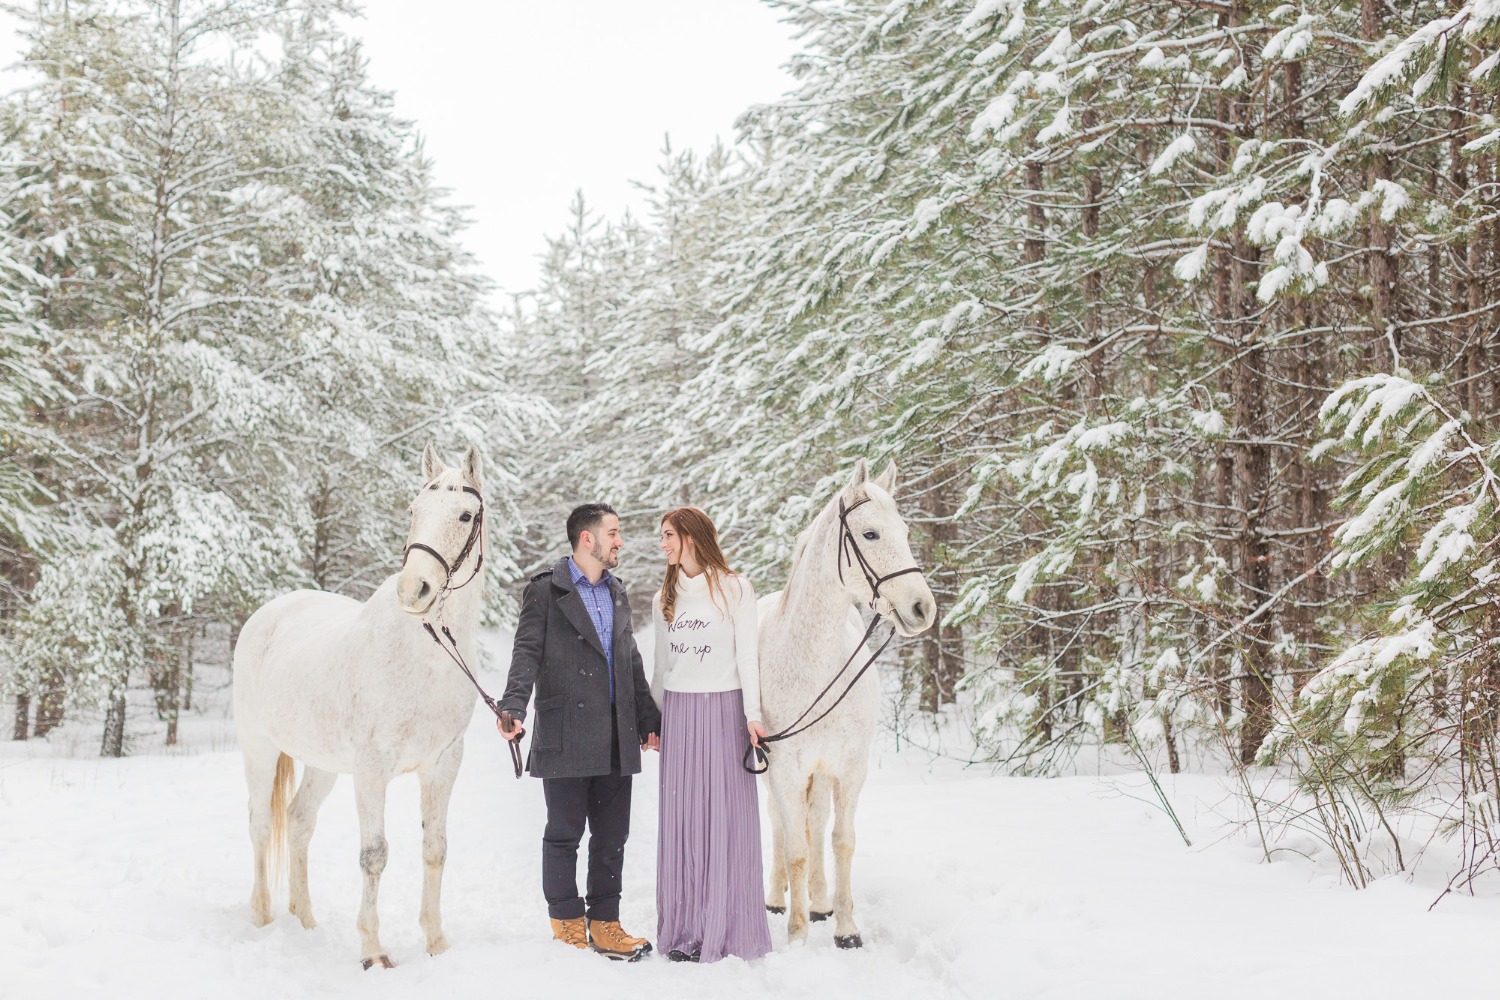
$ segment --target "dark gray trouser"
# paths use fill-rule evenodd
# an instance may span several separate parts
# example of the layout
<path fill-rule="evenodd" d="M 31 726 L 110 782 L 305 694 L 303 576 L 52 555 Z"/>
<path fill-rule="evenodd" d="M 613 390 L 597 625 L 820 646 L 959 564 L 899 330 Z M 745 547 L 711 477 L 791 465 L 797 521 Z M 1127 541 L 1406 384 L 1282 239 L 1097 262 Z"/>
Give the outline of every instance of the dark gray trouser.
<path fill-rule="evenodd" d="M 629 833 L 632 777 L 619 774 L 618 742 L 615 738 L 611 774 L 590 777 L 542 779 L 548 816 L 543 839 L 542 880 L 550 918 L 571 919 L 587 915 L 590 919 L 618 921 L 624 849 Z M 577 885 L 577 853 L 585 828 L 589 831 L 587 899 L 579 897 Z"/>

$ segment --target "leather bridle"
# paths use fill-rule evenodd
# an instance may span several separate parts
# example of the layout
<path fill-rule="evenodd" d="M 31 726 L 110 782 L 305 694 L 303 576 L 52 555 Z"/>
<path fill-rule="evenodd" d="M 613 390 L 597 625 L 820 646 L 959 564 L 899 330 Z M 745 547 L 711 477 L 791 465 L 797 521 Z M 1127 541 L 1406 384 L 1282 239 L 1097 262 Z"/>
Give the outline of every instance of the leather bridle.
<path fill-rule="evenodd" d="M 866 495 L 846 507 L 841 496 L 839 500 L 839 518 L 841 534 L 838 562 L 838 571 L 840 582 L 844 582 L 843 570 L 846 563 L 852 568 L 856 563 L 872 590 L 870 609 L 875 612 L 875 606 L 880 597 L 880 586 L 891 580 L 912 573 L 921 573 L 921 569 L 915 565 L 883 576 L 876 573 L 874 568 L 860 548 L 858 541 L 848 523 L 849 513 L 871 500 Z"/>
<path fill-rule="evenodd" d="M 478 498 L 480 509 L 474 517 L 469 536 L 451 566 L 441 553 L 431 546 L 421 542 L 411 542 L 404 548 L 402 565 L 404 567 L 411 551 L 415 549 L 425 552 L 437 560 L 445 572 L 445 583 L 439 601 L 449 591 L 461 589 L 473 581 L 481 571 L 484 559 L 483 527 L 485 508 L 483 497 L 477 489 L 466 485 L 461 490 Z M 453 575 L 460 569 L 477 543 L 480 550 L 473 572 L 463 583 L 456 586 L 452 584 Z"/>
<path fill-rule="evenodd" d="M 846 507 L 841 496 L 839 500 L 839 521 L 841 535 L 836 559 L 840 582 L 843 583 L 843 572 L 846 561 L 851 567 L 858 565 L 872 591 L 869 605 L 872 617 L 862 637 L 841 668 L 798 718 L 781 732 L 761 737 L 758 745 L 747 746 L 742 763 L 743 768 L 751 774 L 763 774 L 769 769 L 770 744 L 784 740 L 806 731 L 831 714 L 847 696 L 895 637 L 896 629 L 893 625 L 889 635 L 856 672 L 835 700 L 810 721 L 805 722 L 853 663 L 859 652 L 867 644 L 884 616 L 875 608 L 880 596 L 880 587 L 895 578 L 912 573 L 922 573 L 917 565 L 881 576 L 861 550 L 848 521 L 848 514 L 870 500 L 866 495 Z"/>
<path fill-rule="evenodd" d="M 443 621 L 443 604 L 450 593 L 467 586 L 481 573 L 484 560 L 483 526 L 485 515 L 485 503 L 478 489 L 466 485 L 461 488 L 478 499 L 480 506 L 474 518 L 469 536 L 451 565 L 435 548 L 420 542 L 408 543 L 403 554 L 403 568 L 412 550 L 421 550 L 436 559 L 445 572 L 445 581 L 442 589 L 433 603 L 438 621 L 437 628 L 424 617 L 420 620 L 424 630 L 461 670 L 473 685 L 483 701 L 499 719 L 502 711 L 496 701 L 484 690 L 467 664 L 449 627 Z M 462 584 L 453 585 L 453 576 L 463 565 L 477 544 L 479 549 L 473 571 Z M 523 768 L 518 738 L 507 740 L 516 778 L 522 778 Z"/>

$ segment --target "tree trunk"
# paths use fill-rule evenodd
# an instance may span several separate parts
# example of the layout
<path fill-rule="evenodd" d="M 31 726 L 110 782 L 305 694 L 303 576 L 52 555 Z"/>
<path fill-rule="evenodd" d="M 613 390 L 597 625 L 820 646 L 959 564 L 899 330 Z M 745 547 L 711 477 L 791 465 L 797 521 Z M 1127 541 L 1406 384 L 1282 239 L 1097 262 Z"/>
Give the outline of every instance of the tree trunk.
<path fill-rule="evenodd" d="M 188 642 L 188 648 L 184 664 L 182 687 L 182 710 L 191 712 L 192 708 L 192 700 L 194 676 L 194 655 L 195 645 L 190 634 Z"/>
<path fill-rule="evenodd" d="M 21 693 L 16 695 L 13 734 L 12 739 L 19 741 L 28 740 L 30 699 L 29 695 Z"/>
<path fill-rule="evenodd" d="M 45 737 L 52 730 L 62 723 L 65 715 L 65 693 L 59 673 L 54 670 L 48 673 L 45 679 L 47 684 L 38 697 L 33 734 L 35 738 Z"/>
<path fill-rule="evenodd" d="M 173 658 L 172 663 L 167 672 L 166 717 L 167 728 L 165 742 L 166 746 L 176 746 L 178 741 L 178 727 L 181 699 L 181 688 L 183 672 L 183 663 L 187 656 L 187 645 L 186 640 L 183 647 Z"/>
<path fill-rule="evenodd" d="M 1381 367 L 1393 372 L 1401 362 L 1400 333 L 1395 301 L 1398 276 L 1393 247 L 1394 227 L 1380 218 L 1381 208 L 1376 208 L 1369 225 L 1368 246 L 1370 253 L 1371 314 L 1378 341 L 1366 351 L 1366 365 L 1372 368 Z M 1384 33 L 1379 0 L 1361 0 L 1361 27 L 1364 40 L 1372 42 L 1378 40 Z M 1367 170 L 1367 184 L 1393 180 L 1390 159 L 1385 153 L 1375 153 Z"/>
<path fill-rule="evenodd" d="M 124 747 L 126 698 L 123 684 L 112 692 L 106 713 L 101 748 L 101 756 L 118 758 L 124 756 Z"/>
<path fill-rule="evenodd" d="M 922 679 L 921 706 L 924 711 L 935 712 L 943 705 L 954 702 L 956 689 L 963 676 L 963 642 L 961 629 L 941 624 L 941 612 L 947 602 L 956 598 L 961 582 L 956 571 L 951 568 L 951 547 L 957 536 L 957 527 L 953 519 L 957 506 L 951 485 L 939 482 L 924 496 L 931 521 L 926 525 L 923 564 L 927 569 L 926 575 L 938 605 L 938 621 L 925 639 L 923 652 L 925 667 Z"/>

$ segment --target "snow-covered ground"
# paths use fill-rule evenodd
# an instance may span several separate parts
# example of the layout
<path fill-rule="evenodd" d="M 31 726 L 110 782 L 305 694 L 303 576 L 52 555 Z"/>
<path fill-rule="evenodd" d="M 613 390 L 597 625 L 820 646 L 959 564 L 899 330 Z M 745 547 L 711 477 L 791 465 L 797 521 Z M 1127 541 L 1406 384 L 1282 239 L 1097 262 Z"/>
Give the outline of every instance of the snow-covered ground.
<path fill-rule="evenodd" d="M 319 929 L 306 931 L 286 912 L 283 886 L 272 926 L 254 929 L 249 918 L 249 851 L 239 756 L 224 746 L 222 719 L 187 728 L 188 753 L 111 760 L 39 755 L 35 744 L 0 743 L 0 998 L 42 998 L 439 997 L 723 997 L 1216 998 L 1404 997 L 1435 994 L 1490 995 L 1494 943 L 1500 939 L 1500 898 L 1450 896 L 1430 913 L 1435 888 L 1395 876 L 1359 893 L 1340 886 L 1328 867 L 1289 854 L 1269 865 L 1246 839 L 1225 833 L 1226 786 L 1216 777 L 1180 776 L 1168 791 L 1196 846 L 1186 848 L 1137 776 L 1038 779 L 1000 777 L 914 752 L 878 751 L 859 814 L 855 904 L 867 947 L 851 953 L 833 948 L 831 924 L 815 924 L 806 946 L 787 947 L 783 919 L 771 918 L 776 952 L 752 966 L 734 959 L 703 968 L 654 960 L 623 966 L 552 943 L 538 883 L 543 805 L 539 781 L 516 781 L 486 709 L 478 706 L 452 805 L 444 916 L 452 950 L 436 959 L 425 955 L 416 921 L 421 876 L 416 779 L 393 783 L 387 813 L 390 860 L 381 891 L 382 937 L 399 968 L 365 973 L 357 965 L 357 830 L 348 778 L 326 802 L 312 847 L 311 880 Z M 623 920 L 629 931 L 654 934 L 655 758 L 635 787 L 634 833 L 628 850 Z M 501 670 L 491 667 L 483 678 L 498 688 Z"/>

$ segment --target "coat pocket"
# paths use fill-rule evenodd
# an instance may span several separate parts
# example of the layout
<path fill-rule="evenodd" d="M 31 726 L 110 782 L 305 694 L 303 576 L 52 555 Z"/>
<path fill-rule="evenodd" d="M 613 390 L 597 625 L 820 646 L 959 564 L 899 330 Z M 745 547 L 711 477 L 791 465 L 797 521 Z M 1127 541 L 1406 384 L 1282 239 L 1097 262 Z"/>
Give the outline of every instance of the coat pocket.
<path fill-rule="evenodd" d="M 564 707 L 566 699 L 564 695 L 559 694 L 536 700 L 537 717 L 535 737 L 532 748 L 540 750 L 561 750 L 563 741 Z"/>

